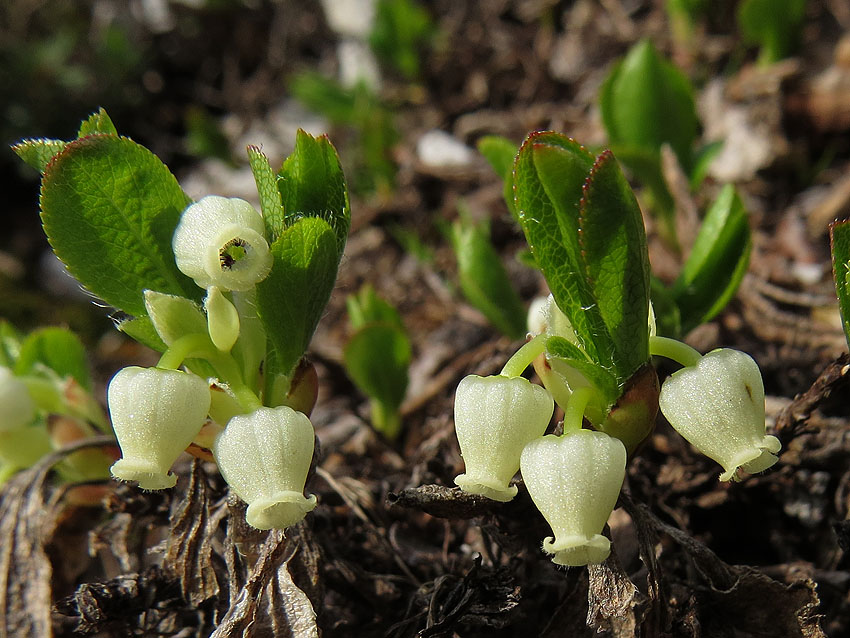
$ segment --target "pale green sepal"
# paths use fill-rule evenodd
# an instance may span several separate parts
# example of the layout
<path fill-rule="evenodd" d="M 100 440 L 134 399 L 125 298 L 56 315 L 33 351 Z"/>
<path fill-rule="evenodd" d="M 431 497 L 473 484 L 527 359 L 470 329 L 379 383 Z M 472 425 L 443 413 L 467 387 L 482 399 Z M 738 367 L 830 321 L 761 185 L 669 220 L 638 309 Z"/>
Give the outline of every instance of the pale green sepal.
<path fill-rule="evenodd" d="M 27 388 L 26 384 L 7 367 L 0 367 L 0 432 L 15 430 L 25 426 L 31 422 L 35 416 L 36 406 Z"/>
<path fill-rule="evenodd" d="M 165 344 L 170 346 L 179 338 L 188 334 L 204 334 L 207 330 L 206 319 L 200 306 L 187 298 L 158 292 L 150 289 L 143 292 L 145 307 L 156 332 Z"/>
<path fill-rule="evenodd" d="M 207 326 L 211 340 L 218 350 L 228 353 L 240 335 L 240 322 L 239 315 L 233 303 L 225 297 L 219 287 L 213 286 L 208 289 L 205 301 L 205 308 L 207 315 Z"/>

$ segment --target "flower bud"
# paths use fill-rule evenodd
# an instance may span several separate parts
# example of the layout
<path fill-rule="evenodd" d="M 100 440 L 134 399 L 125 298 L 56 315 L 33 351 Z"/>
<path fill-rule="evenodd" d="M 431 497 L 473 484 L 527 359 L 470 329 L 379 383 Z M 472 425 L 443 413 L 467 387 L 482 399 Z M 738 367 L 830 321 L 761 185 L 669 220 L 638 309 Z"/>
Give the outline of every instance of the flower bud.
<path fill-rule="evenodd" d="M 622 442 L 601 432 L 581 429 L 559 437 L 551 435 L 536 439 L 525 447 L 521 456 L 521 472 L 530 496 L 553 530 L 555 537 L 548 537 L 543 541 L 542 550 L 552 555 L 553 562 L 561 565 L 576 566 L 603 562 L 610 554 L 610 541 L 601 533 L 615 505 L 624 480 L 627 454 Z"/>
<path fill-rule="evenodd" d="M 200 431 L 210 407 L 210 394 L 207 381 L 195 375 L 181 371 L 152 368 L 128 367 L 118 372 L 109 384 L 107 397 L 114 430 L 123 456 L 111 468 L 112 475 L 117 479 L 137 481 L 141 488 L 151 490 L 164 489 L 175 485 L 177 477 L 168 472 L 174 462 Z"/>
<path fill-rule="evenodd" d="M 314 430 L 308 417 L 286 406 L 273 408 L 263 407 L 252 413 L 234 416 L 216 440 L 213 453 L 222 475 L 235 493 L 248 504 L 245 520 L 257 529 L 286 528 L 300 521 L 316 504 L 315 494 L 305 499 L 303 492 L 314 449 Z"/>
<path fill-rule="evenodd" d="M 8 367 L 0 367 L 0 431 L 12 431 L 28 424 L 34 419 L 36 407 L 24 382 L 20 379 Z"/>
<path fill-rule="evenodd" d="M 721 482 L 734 478 L 739 467 L 750 473 L 760 472 L 770 467 L 778 460 L 775 455 L 782 447 L 777 437 L 765 435 L 765 407 L 763 382 L 758 364 L 746 353 L 730 349 L 717 349 L 702 357 L 695 366 L 686 367 L 674 373 L 662 386 L 659 401 L 661 411 L 675 429 L 702 453 L 721 464 L 725 470 L 720 476 Z"/>
<path fill-rule="evenodd" d="M 207 294 L 204 304 L 207 315 L 207 322 L 208 332 L 213 343 L 219 351 L 229 352 L 240 335 L 240 320 L 238 312 L 233 303 L 225 297 L 218 287 L 214 286 L 207 289 Z"/>
<path fill-rule="evenodd" d="M 455 428 L 467 472 L 456 477 L 454 482 L 464 491 L 504 502 L 511 500 L 517 494 L 517 488 L 508 484 L 519 468 L 520 455 L 524 446 L 544 433 L 554 410 L 554 401 L 545 389 L 521 377 L 510 378 L 502 376 L 483 377 L 471 375 L 464 378 L 458 386 L 455 399 Z"/>
<path fill-rule="evenodd" d="M 207 196 L 186 208 L 173 235 L 172 246 L 178 268 L 203 288 L 217 286 L 225 290 L 248 290 L 268 275 L 273 261 L 268 245 L 263 236 L 264 224 L 262 217 L 249 203 L 241 199 Z"/>

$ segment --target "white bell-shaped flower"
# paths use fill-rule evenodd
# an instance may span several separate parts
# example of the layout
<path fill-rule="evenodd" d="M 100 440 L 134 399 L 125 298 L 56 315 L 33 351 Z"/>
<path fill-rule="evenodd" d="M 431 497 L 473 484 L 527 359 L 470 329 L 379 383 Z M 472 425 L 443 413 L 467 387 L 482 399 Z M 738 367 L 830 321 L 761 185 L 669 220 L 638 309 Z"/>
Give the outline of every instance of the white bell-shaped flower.
<path fill-rule="evenodd" d="M 610 541 L 601 533 L 615 505 L 624 480 L 627 454 L 622 442 L 601 432 L 581 429 L 558 436 L 548 435 L 530 442 L 521 454 L 521 471 L 524 482 L 533 501 L 553 530 L 555 537 L 546 537 L 542 546 L 556 564 L 574 566 L 603 562 L 610 554 Z"/>
<path fill-rule="evenodd" d="M 137 481 L 142 489 L 155 490 L 173 487 L 177 479 L 169 471 L 177 457 L 188 447 L 203 425 L 210 406 L 210 393 L 207 381 L 193 374 L 180 371 L 154 368 L 128 367 L 118 372 L 110 382 L 107 393 L 108 403 L 113 426 L 123 457 L 111 466 L 111 473 L 116 479 Z"/>
<path fill-rule="evenodd" d="M 780 442 L 776 437 L 765 434 L 765 407 L 764 388 L 759 366 L 748 354 L 730 349 L 717 349 L 700 358 L 697 364 L 677 371 L 662 385 L 659 401 L 661 411 L 675 429 L 697 449 L 723 466 L 724 471 L 720 476 L 720 481 L 727 481 L 735 477 L 739 467 L 750 473 L 760 472 L 770 467 L 778 460 L 775 455 L 781 448 Z"/>
<path fill-rule="evenodd" d="M 508 484 L 519 468 L 520 453 L 527 443 L 543 435 L 554 411 L 554 403 L 551 396 L 543 387 L 533 384 L 523 377 L 510 378 L 502 376 L 482 377 L 470 374 L 459 383 L 455 398 L 455 428 L 467 472 L 455 477 L 455 483 L 465 492 L 482 495 L 495 500 L 505 502 L 510 500 L 517 494 L 517 488 Z"/>
<path fill-rule="evenodd" d="M 203 288 L 217 286 L 224 290 L 246 291 L 267 276 L 271 268 L 273 259 L 263 235 L 264 227 L 263 217 L 249 203 L 241 199 L 216 196 L 207 196 L 188 207 L 183 213 L 172 238 L 172 247 L 178 268 Z"/>
<path fill-rule="evenodd" d="M 15 375 L 12 370 L 6 367 L 0 367 L 0 432 L 15 430 L 30 423 L 35 416 L 36 406 L 24 382 Z"/>
<path fill-rule="evenodd" d="M 216 440 L 213 453 L 222 475 L 236 494 L 248 504 L 245 520 L 257 529 L 286 528 L 300 521 L 316 504 L 315 494 L 305 498 L 303 492 L 314 449 L 314 431 L 309 417 L 286 406 L 273 408 L 263 407 L 251 413 L 234 416 Z"/>

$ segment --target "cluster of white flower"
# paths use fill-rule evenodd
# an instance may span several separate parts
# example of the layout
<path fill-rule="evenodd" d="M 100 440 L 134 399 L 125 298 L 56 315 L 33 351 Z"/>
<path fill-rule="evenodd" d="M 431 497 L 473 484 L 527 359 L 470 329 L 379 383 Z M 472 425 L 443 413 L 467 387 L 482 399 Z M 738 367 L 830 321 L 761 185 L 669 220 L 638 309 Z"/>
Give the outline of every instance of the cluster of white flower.
<path fill-rule="evenodd" d="M 235 400 L 223 407 L 218 404 L 221 386 L 218 382 L 176 369 L 127 367 L 114 376 L 108 387 L 108 401 L 113 427 L 123 455 L 110 469 L 117 479 L 137 481 L 142 489 L 157 490 L 175 486 L 177 478 L 169 471 L 179 456 L 198 436 L 210 416 L 226 420 L 211 448 L 222 475 L 235 493 L 248 504 L 246 520 L 258 529 L 285 528 L 301 520 L 316 504 L 315 496 L 305 497 L 303 492 L 314 449 L 315 433 L 308 417 L 287 406 L 267 407 Z M 220 352 L 228 353 L 240 336 L 239 312 L 224 293 L 249 291 L 270 273 L 273 259 L 263 235 L 263 218 L 247 201 L 209 196 L 186 208 L 174 233 L 172 245 L 177 267 L 207 291 L 205 304 L 208 338 Z M 192 304 L 185 300 L 187 316 Z M 216 382 L 217 389 L 211 393 L 211 383 Z M 145 295 L 153 302 L 161 298 Z"/>
<path fill-rule="evenodd" d="M 543 548 L 557 564 L 573 566 L 604 562 L 610 552 L 610 541 L 601 534 L 617 500 L 625 478 L 627 451 L 622 441 L 603 432 L 582 428 L 587 381 L 577 383 L 572 379 L 560 378 L 561 396 L 566 394 L 564 432 L 561 436 L 545 435 L 555 407 L 550 391 L 519 376 L 470 376 L 463 379 L 457 389 L 455 403 L 455 427 L 466 470 L 454 480 L 462 490 L 500 501 L 510 501 L 518 491 L 510 482 L 518 470 L 532 499 L 555 534 L 543 541 Z M 662 386 L 659 402 L 662 412 L 676 430 L 705 455 L 719 462 L 725 468 L 719 479 L 725 481 L 736 478 L 739 468 L 752 473 L 763 471 L 776 463 L 780 440 L 765 434 L 764 388 L 759 367 L 749 355 L 730 349 L 717 349 L 672 375 Z M 535 304 L 529 322 L 533 330 L 576 340 L 569 322 L 551 298 L 544 304 Z M 654 318 L 650 312 L 649 333 L 654 336 Z"/>

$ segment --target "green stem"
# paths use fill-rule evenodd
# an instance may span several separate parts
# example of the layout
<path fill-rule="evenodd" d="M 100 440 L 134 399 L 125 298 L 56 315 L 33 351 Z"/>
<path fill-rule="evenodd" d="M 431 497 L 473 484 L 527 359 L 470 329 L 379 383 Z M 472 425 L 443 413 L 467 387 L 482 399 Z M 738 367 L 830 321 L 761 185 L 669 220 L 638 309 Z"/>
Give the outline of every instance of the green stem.
<path fill-rule="evenodd" d="M 174 341 L 162 356 L 157 364 L 158 368 L 175 369 L 180 367 L 186 358 L 201 358 L 207 360 L 213 367 L 221 380 L 227 384 L 245 411 L 250 413 L 263 405 L 257 396 L 244 382 L 238 365 L 232 356 L 217 349 L 206 334 L 194 333 L 181 337 Z"/>
<path fill-rule="evenodd" d="M 696 365 L 703 356 L 698 351 L 685 343 L 670 338 L 651 335 L 649 345 L 650 354 L 664 357 L 677 362 L 686 367 L 691 367 Z"/>
<path fill-rule="evenodd" d="M 580 430 L 583 425 L 583 419 L 585 410 L 588 404 L 596 392 L 590 386 L 585 386 L 576 389 L 571 395 L 564 410 L 564 417 L 563 424 L 564 434 Z"/>
<path fill-rule="evenodd" d="M 534 360 L 539 355 L 544 351 L 546 335 L 541 334 L 536 336 L 522 346 L 505 364 L 500 374 L 509 378 L 519 377 Z"/>

